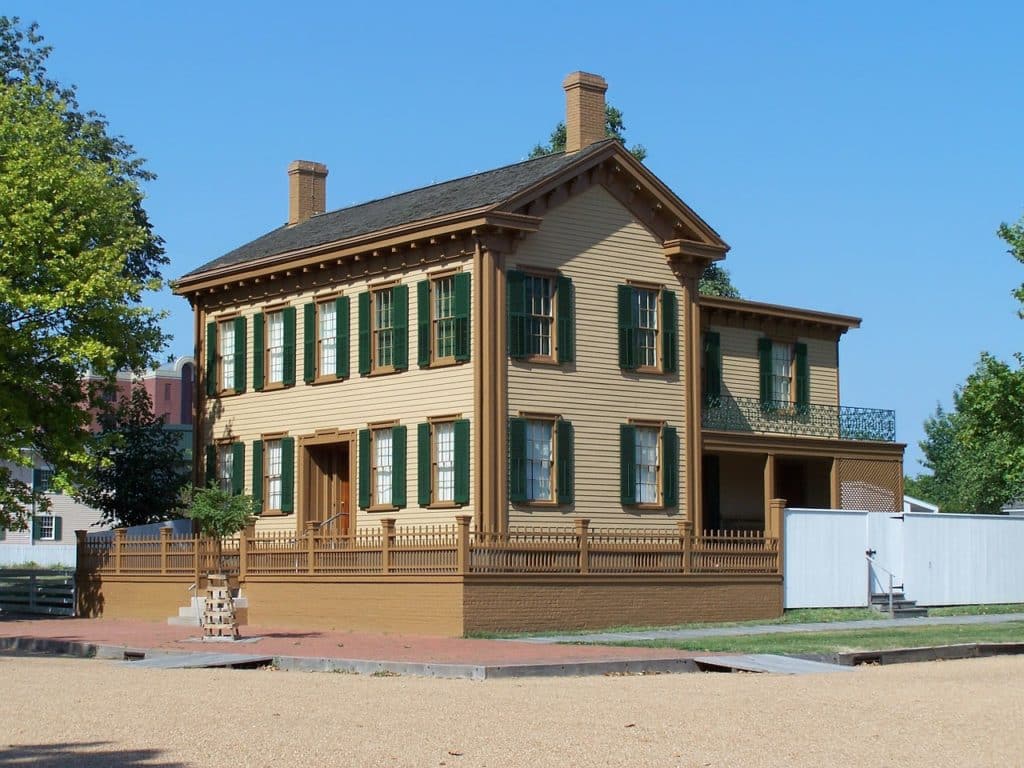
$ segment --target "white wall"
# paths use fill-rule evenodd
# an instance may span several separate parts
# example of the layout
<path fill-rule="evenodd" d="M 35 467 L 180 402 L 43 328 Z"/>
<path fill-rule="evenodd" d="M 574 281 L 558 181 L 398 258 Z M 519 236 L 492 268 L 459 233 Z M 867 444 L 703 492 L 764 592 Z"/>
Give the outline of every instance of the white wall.
<path fill-rule="evenodd" d="M 784 553 L 784 604 L 785 608 L 866 606 L 868 602 L 868 572 L 865 554 L 869 513 L 858 511 L 810 509 L 786 509 L 785 514 Z"/>
<path fill-rule="evenodd" d="M 58 544 L 38 545 L 0 543 L 0 567 L 19 565 L 29 562 L 34 562 L 43 566 L 60 565 L 75 567 L 77 560 L 77 545 Z"/>

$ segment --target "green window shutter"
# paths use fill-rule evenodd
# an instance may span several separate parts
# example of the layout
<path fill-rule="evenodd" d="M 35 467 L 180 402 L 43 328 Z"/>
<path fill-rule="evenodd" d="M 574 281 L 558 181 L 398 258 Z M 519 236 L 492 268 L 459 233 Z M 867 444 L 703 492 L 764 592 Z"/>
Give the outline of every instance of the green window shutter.
<path fill-rule="evenodd" d="M 210 322 L 207 324 L 206 345 L 206 395 L 213 398 L 218 392 L 217 380 L 217 364 L 218 360 L 217 347 L 217 326 L 216 322 Z"/>
<path fill-rule="evenodd" d="M 471 321 L 470 317 L 471 301 L 471 275 L 467 273 L 459 273 L 454 276 L 455 360 L 461 362 L 469 361 L 471 357 Z"/>
<path fill-rule="evenodd" d="M 255 391 L 263 391 L 265 383 L 264 367 L 265 355 L 265 317 L 264 313 L 258 313 L 253 318 L 253 350 L 254 354 L 253 367 L 253 386 Z"/>
<path fill-rule="evenodd" d="M 664 288 L 661 292 L 662 328 L 662 367 L 664 373 L 674 373 L 678 371 L 678 318 L 677 299 L 675 293 Z"/>
<path fill-rule="evenodd" d="M 636 324 L 636 303 L 632 286 L 626 285 L 618 285 L 618 341 L 619 367 L 626 370 L 633 370 L 637 368 L 636 340 L 635 328 Z"/>
<path fill-rule="evenodd" d="M 430 280 L 422 280 L 417 283 L 417 349 L 418 353 L 417 362 L 420 367 L 429 367 L 431 360 Z"/>
<path fill-rule="evenodd" d="M 311 302 L 304 304 L 303 339 L 304 355 L 303 378 L 305 383 L 310 383 L 315 380 L 317 367 L 316 350 L 317 331 L 316 326 L 316 305 Z"/>
<path fill-rule="evenodd" d="M 295 440 L 291 437 L 283 437 L 281 441 L 282 462 L 281 469 L 281 482 L 282 486 L 281 501 L 281 512 L 286 513 L 294 513 L 295 459 Z"/>
<path fill-rule="evenodd" d="M 409 329 L 408 306 L 408 297 L 409 291 L 407 285 L 397 285 L 392 288 L 393 294 L 394 331 L 393 335 L 394 343 L 394 367 L 398 370 L 404 370 L 408 368 L 408 333 Z"/>
<path fill-rule="evenodd" d="M 216 465 L 217 453 L 215 444 L 206 446 L 206 462 L 205 483 L 207 487 L 216 482 Z"/>
<path fill-rule="evenodd" d="M 32 518 L 31 532 L 32 530 L 31 536 L 33 541 L 41 539 L 42 529 L 42 523 L 40 518 L 34 515 Z"/>
<path fill-rule="evenodd" d="M 371 366 L 370 325 L 370 310 L 371 296 L 369 292 L 362 292 L 358 298 L 358 347 L 359 373 L 364 376 L 370 374 Z"/>
<path fill-rule="evenodd" d="M 232 443 L 232 450 L 233 456 L 231 484 L 232 490 L 232 495 L 241 495 L 244 491 L 244 457 L 245 455 L 244 444 L 240 442 Z"/>
<path fill-rule="evenodd" d="M 251 495 L 253 499 L 253 510 L 254 514 L 261 514 L 263 509 L 263 480 L 264 476 L 263 445 L 263 440 L 256 440 L 252 442 L 252 448 Z"/>
<path fill-rule="evenodd" d="M 287 307 L 282 310 L 283 316 L 283 385 L 292 387 L 296 382 L 296 307 Z"/>
<path fill-rule="evenodd" d="M 797 343 L 794 348 L 796 375 L 796 405 L 800 408 L 806 411 L 810 401 L 808 352 L 806 343 Z"/>
<path fill-rule="evenodd" d="M 233 387 L 235 392 L 244 392 L 246 387 L 246 359 L 247 343 L 246 318 L 239 317 L 234 320 L 235 339 L 234 337 L 235 356 L 234 379 Z"/>
<path fill-rule="evenodd" d="M 350 299 L 346 296 L 335 299 L 336 324 L 336 378 L 348 378 L 350 374 Z"/>
<path fill-rule="evenodd" d="M 59 542 L 62 538 L 62 517 L 58 516 L 55 516 L 53 521 L 54 529 L 54 540 Z"/>
<path fill-rule="evenodd" d="M 4 541 L 6 538 L 6 529 L 2 528 L 0 528 L 0 541 Z"/>
<path fill-rule="evenodd" d="M 770 339 L 763 337 L 758 339 L 759 364 L 760 376 L 760 398 L 762 409 L 766 409 L 772 407 L 772 343 Z"/>
<path fill-rule="evenodd" d="M 679 502 L 679 443 L 677 431 L 674 427 L 664 425 L 661 431 L 662 465 L 662 500 L 665 507 L 677 506 Z"/>
<path fill-rule="evenodd" d="M 407 504 L 407 427 L 403 425 L 392 426 L 393 453 L 392 458 L 393 463 L 392 472 L 392 505 L 403 509 Z"/>
<path fill-rule="evenodd" d="M 361 509 L 367 509 L 370 505 L 370 434 L 369 429 L 361 429 L 358 436 L 358 504 Z"/>
<path fill-rule="evenodd" d="M 40 492 L 42 490 L 42 469 L 35 468 L 32 472 L 32 492 Z"/>
<path fill-rule="evenodd" d="M 462 419 L 454 422 L 454 501 L 459 504 L 468 504 L 470 496 L 470 429 L 468 420 Z"/>
<path fill-rule="evenodd" d="M 721 396 L 722 372 L 720 333 L 709 331 L 704 334 L 703 344 L 704 358 L 704 390 L 703 394 L 705 402 L 717 402 Z"/>
<path fill-rule="evenodd" d="M 556 490 L 558 504 L 572 504 L 574 500 L 574 430 L 571 422 L 559 420 L 556 424 L 556 445 L 557 455 L 556 478 L 557 485 Z"/>
<path fill-rule="evenodd" d="M 556 296 L 556 313 L 558 356 L 558 363 L 572 362 L 575 358 L 574 341 L 574 301 L 572 280 L 565 276 L 559 275 L 557 279 Z"/>
<path fill-rule="evenodd" d="M 620 425 L 620 500 L 623 505 L 636 505 L 636 447 L 635 426 L 628 425 Z"/>
<path fill-rule="evenodd" d="M 417 425 L 417 472 L 418 502 L 419 506 L 426 507 L 431 503 L 432 479 L 431 424 L 424 422 Z"/>
<path fill-rule="evenodd" d="M 507 283 L 508 325 L 508 351 L 510 358 L 519 359 L 526 357 L 526 316 L 525 275 L 519 270 L 509 270 L 506 275 Z"/>
<path fill-rule="evenodd" d="M 526 420 L 519 418 L 510 418 L 508 423 L 509 477 L 509 498 L 511 502 L 527 502 L 526 473 Z"/>

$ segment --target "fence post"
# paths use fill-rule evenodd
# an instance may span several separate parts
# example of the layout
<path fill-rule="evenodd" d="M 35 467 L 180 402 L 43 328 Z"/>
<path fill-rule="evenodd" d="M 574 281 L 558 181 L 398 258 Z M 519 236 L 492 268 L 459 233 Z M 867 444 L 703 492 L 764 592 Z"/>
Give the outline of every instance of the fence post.
<path fill-rule="evenodd" d="M 381 573 L 389 573 L 391 568 L 391 549 L 392 543 L 395 533 L 395 526 L 396 520 L 393 518 L 381 518 L 382 534 L 381 567 Z"/>
<path fill-rule="evenodd" d="M 682 573 L 690 573 L 692 569 L 693 521 L 688 519 L 678 519 L 677 523 L 682 550 L 681 569 Z"/>
<path fill-rule="evenodd" d="M 239 532 L 239 581 L 241 582 L 245 580 L 248 570 L 248 561 L 250 542 L 255 534 L 255 523 L 251 521 Z"/>
<path fill-rule="evenodd" d="M 76 542 L 76 558 L 77 568 L 84 570 L 87 568 L 92 570 L 92 564 L 88 563 L 87 544 L 87 530 L 75 530 Z"/>
<path fill-rule="evenodd" d="M 311 574 L 315 572 L 315 540 L 318 527 L 318 523 L 314 521 L 306 522 L 306 529 L 305 533 L 307 552 L 307 572 Z"/>
<path fill-rule="evenodd" d="M 456 515 L 457 535 L 457 573 L 465 575 L 470 569 L 469 534 L 469 527 L 472 517 L 469 515 Z"/>
<path fill-rule="evenodd" d="M 771 534 L 766 526 L 766 537 L 771 536 L 777 539 L 777 568 L 780 575 L 784 573 L 784 554 L 783 549 L 784 527 L 784 512 L 787 503 L 787 499 L 773 498 L 770 502 L 770 508 L 769 521 Z"/>
<path fill-rule="evenodd" d="M 578 552 L 578 566 L 580 575 L 589 573 L 589 526 L 590 520 L 585 518 L 580 518 L 575 520 L 575 533 L 577 538 Z"/>
<path fill-rule="evenodd" d="M 161 575 L 166 575 L 167 571 L 167 564 L 169 540 L 171 532 L 171 529 L 167 527 L 161 527 L 159 531 L 160 555 L 160 571 Z"/>
<path fill-rule="evenodd" d="M 122 527 L 114 530 L 114 555 L 115 573 L 120 575 L 122 568 L 122 551 L 127 529 Z"/>

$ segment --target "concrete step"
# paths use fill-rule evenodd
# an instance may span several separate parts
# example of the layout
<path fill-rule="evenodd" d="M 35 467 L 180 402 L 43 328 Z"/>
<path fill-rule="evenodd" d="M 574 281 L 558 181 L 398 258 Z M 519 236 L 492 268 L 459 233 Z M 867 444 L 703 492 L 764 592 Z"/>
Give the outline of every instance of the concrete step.
<path fill-rule="evenodd" d="M 167 619 L 168 625 L 185 626 L 194 626 L 199 624 L 199 620 L 205 607 L 205 597 L 192 597 L 188 606 L 182 606 L 178 608 L 178 615 Z M 247 623 L 247 614 L 248 602 L 246 597 L 239 596 L 233 599 L 236 618 L 241 625 Z"/>

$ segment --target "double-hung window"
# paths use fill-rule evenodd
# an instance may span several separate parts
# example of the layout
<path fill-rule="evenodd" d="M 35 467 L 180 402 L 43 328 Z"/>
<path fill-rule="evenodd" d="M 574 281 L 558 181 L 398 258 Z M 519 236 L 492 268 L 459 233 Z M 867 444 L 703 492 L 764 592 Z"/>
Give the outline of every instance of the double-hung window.
<path fill-rule="evenodd" d="M 266 509 L 272 511 L 279 511 L 282 507 L 282 441 L 278 440 L 268 440 L 264 442 L 264 486 L 266 490 Z"/>
<path fill-rule="evenodd" d="M 408 367 L 408 285 L 392 284 L 374 288 L 359 295 L 359 371 L 363 375 L 404 370 Z"/>
<path fill-rule="evenodd" d="M 317 369 L 320 376 L 331 376 L 336 374 L 337 364 L 337 326 L 338 320 L 335 301 L 326 301 L 317 305 L 316 351 Z"/>
<path fill-rule="evenodd" d="M 418 503 L 422 507 L 434 505 L 456 505 L 469 503 L 469 421 L 453 417 L 437 417 L 418 425 L 417 436 Z"/>
<path fill-rule="evenodd" d="M 347 378 L 349 374 L 349 298 L 344 296 L 322 298 L 306 304 L 304 308 L 303 336 L 304 348 L 304 379 L 306 383 L 320 382 Z"/>
<path fill-rule="evenodd" d="M 268 388 L 273 389 L 295 385 L 296 347 L 296 308 L 288 306 L 270 309 L 254 316 L 254 362 L 254 388 L 259 391 Z"/>
<path fill-rule="evenodd" d="M 760 397 L 762 408 L 766 410 L 779 409 L 787 409 L 795 405 L 800 412 L 809 406 L 809 367 L 806 343 L 775 340 L 763 337 L 758 342 L 760 373 Z"/>
<path fill-rule="evenodd" d="M 512 359 L 561 364 L 575 360 L 574 301 L 572 280 L 563 274 L 510 270 L 507 274 L 508 298 L 508 342 L 509 354 Z"/>
<path fill-rule="evenodd" d="M 216 471 L 217 485 L 222 491 L 231 492 L 233 488 L 234 468 L 234 454 L 233 445 L 229 444 L 222 444 L 217 446 L 216 451 Z"/>
<path fill-rule="evenodd" d="M 267 384 L 282 384 L 284 380 L 284 314 L 281 310 L 266 314 L 266 356 Z"/>
<path fill-rule="evenodd" d="M 675 428 L 662 424 L 631 423 L 620 425 L 620 496 L 623 505 L 651 508 L 664 508 L 678 505 L 679 461 L 679 449 L 678 436 Z"/>
<path fill-rule="evenodd" d="M 394 325 L 394 292 L 392 288 L 385 288 L 373 293 L 372 347 L 374 363 L 376 368 L 392 368 L 394 364 L 395 330 Z"/>
<path fill-rule="evenodd" d="M 288 514 L 294 511 L 294 476 L 295 442 L 293 437 L 282 436 L 278 433 L 265 439 L 255 440 L 252 444 L 252 494 L 255 512 L 270 515 Z"/>
<path fill-rule="evenodd" d="M 247 322 L 245 317 L 235 317 L 230 319 L 214 320 L 207 324 L 206 341 L 206 361 L 205 376 L 207 396 L 214 397 L 220 394 L 230 394 L 244 392 L 246 385 Z"/>
<path fill-rule="evenodd" d="M 469 361 L 470 355 L 470 274 L 465 272 L 447 272 L 437 275 L 432 275 L 417 284 L 418 366 L 423 367 L 440 366 Z"/>
<path fill-rule="evenodd" d="M 651 286 L 627 284 L 618 286 L 618 343 L 619 365 L 621 369 L 657 373 L 675 373 L 678 368 L 678 315 L 676 294 L 669 289 Z"/>
<path fill-rule="evenodd" d="M 777 403 L 792 403 L 792 385 L 793 381 L 791 373 L 793 350 L 790 344 L 773 341 L 771 351 L 771 389 L 772 399 Z"/>
<path fill-rule="evenodd" d="M 537 504 L 566 504 L 574 502 L 574 430 L 570 422 L 555 416 L 527 416 L 509 419 L 509 458 L 510 500 L 514 503 Z"/>
<path fill-rule="evenodd" d="M 53 515 L 48 514 L 38 516 L 37 519 L 39 522 L 39 533 L 38 540 L 51 541 L 55 539 L 55 519 Z"/>
<path fill-rule="evenodd" d="M 434 499 L 438 502 L 454 502 L 455 496 L 455 438 L 453 422 L 439 422 L 434 426 L 433 464 L 432 473 L 435 484 Z"/>
<path fill-rule="evenodd" d="M 406 503 L 406 427 L 398 424 L 386 424 L 359 431 L 359 505 L 365 509 L 387 509 L 404 507 Z"/>
<path fill-rule="evenodd" d="M 232 389 L 235 378 L 235 368 L 236 362 L 235 351 L 236 337 L 234 320 L 229 320 L 219 323 L 219 356 L 220 364 L 219 379 L 222 383 L 221 389 Z"/>

